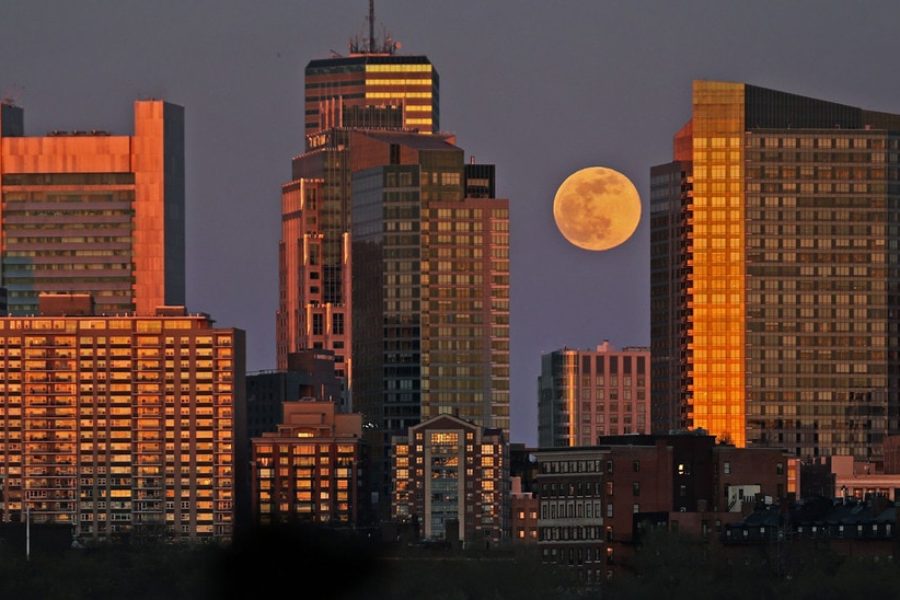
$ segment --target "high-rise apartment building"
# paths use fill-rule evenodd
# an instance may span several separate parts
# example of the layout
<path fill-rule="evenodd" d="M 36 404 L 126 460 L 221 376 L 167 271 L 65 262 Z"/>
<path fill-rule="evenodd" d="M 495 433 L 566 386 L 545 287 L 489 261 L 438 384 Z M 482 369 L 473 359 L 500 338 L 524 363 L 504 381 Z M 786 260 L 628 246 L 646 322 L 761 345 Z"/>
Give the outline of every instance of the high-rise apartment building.
<path fill-rule="evenodd" d="M 374 454 L 420 420 L 448 413 L 484 427 L 498 428 L 509 434 L 509 230 L 508 200 L 484 197 L 493 187 L 493 168 L 486 165 L 464 165 L 463 151 L 444 137 L 411 133 L 361 132 L 352 134 L 354 149 L 361 161 L 377 157 L 378 166 L 353 172 L 353 313 L 354 405 L 375 427 L 371 441 Z M 373 477 L 382 476 L 383 491 L 388 489 L 388 470 L 373 466 Z"/>
<path fill-rule="evenodd" d="M 25 137 L 23 109 L 9 104 L 0 104 L 0 284 L 7 289 L 9 310 L 14 315 L 37 314 L 39 292 L 76 292 L 93 294 L 99 313 L 116 314 L 131 313 L 152 314 L 157 306 L 185 304 L 184 244 L 184 155 L 183 108 L 160 101 L 136 101 L 134 107 L 134 134 L 126 137 L 99 131 L 52 132 L 45 137 Z"/>
<path fill-rule="evenodd" d="M 650 417 L 650 352 L 648 348 L 632 347 L 616 350 L 606 341 L 594 350 L 561 349 L 542 356 L 541 373 L 538 379 L 538 422 L 539 444 L 540 448 L 595 445 L 599 436 L 650 432 Z"/>
<path fill-rule="evenodd" d="M 0 318 L 0 515 L 3 521 L 23 521 L 26 506 L 34 523 L 72 524 L 75 536 L 106 540 L 124 534 L 187 540 L 230 539 L 249 459 L 244 446 L 244 333 L 236 329 L 215 328 L 207 315 L 187 315 L 182 307 L 161 307 L 154 316 L 93 316 L 90 295 L 40 296 L 41 316 Z"/>
<path fill-rule="evenodd" d="M 898 232 L 900 212 L 900 117 L 739 83 L 695 81 L 691 120 L 675 135 L 674 162 L 651 169 L 651 311 L 655 425 L 658 431 L 681 426 L 701 427 L 740 446 L 751 444 L 784 447 L 801 456 L 853 455 L 859 458 L 880 457 L 883 438 L 900 427 L 900 376 L 898 346 Z"/>
<path fill-rule="evenodd" d="M 400 523 L 417 523 L 419 539 L 457 541 L 468 543 L 487 541 L 496 544 L 508 537 L 508 481 L 509 469 L 507 440 L 502 431 L 478 427 L 472 423 L 447 415 L 441 415 L 409 428 L 407 435 L 394 437 L 392 445 L 393 465 L 393 480 L 391 506 L 393 519 Z"/>

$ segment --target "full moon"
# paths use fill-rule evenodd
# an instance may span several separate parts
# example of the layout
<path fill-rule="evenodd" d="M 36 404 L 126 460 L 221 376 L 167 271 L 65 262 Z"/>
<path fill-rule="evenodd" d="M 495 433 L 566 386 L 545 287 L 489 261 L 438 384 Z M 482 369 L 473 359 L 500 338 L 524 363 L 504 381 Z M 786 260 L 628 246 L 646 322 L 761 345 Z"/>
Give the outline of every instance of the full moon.
<path fill-rule="evenodd" d="M 628 240 L 634 232 L 640 220 L 641 204 L 639 195 L 634 185 L 626 176 L 612 169 L 603 167 L 589 167 L 573 173 L 561 184 L 554 198 L 553 211 L 555 222 L 562 235 L 572 244 L 585 250 L 600 251 L 612 249 Z"/>

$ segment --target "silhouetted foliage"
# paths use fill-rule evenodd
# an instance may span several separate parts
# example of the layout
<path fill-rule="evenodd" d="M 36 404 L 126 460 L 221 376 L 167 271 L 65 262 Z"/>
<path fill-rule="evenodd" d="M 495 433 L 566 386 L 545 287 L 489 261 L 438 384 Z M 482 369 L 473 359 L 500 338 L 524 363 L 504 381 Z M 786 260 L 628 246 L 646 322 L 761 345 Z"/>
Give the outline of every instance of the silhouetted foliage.
<path fill-rule="evenodd" d="M 163 544 L 146 541 L 56 552 L 36 551 L 27 564 L 21 544 L 0 544 L 0 598 L 55 600 L 98 600 L 126 598 L 130 600 L 199 600 L 280 597 L 285 586 L 296 597 L 348 600 L 414 599 L 445 600 L 544 600 L 670 598 L 676 600 L 714 597 L 754 600 L 786 598 L 824 600 L 864 597 L 897 597 L 900 593 L 900 571 L 891 560 L 840 556 L 823 544 L 795 543 L 725 549 L 662 530 L 650 530 L 631 560 L 620 566 L 611 584 L 602 591 L 581 589 L 569 569 L 541 564 L 536 547 L 460 551 L 443 544 L 379 545 L 368 536 L 296 524 L 259 529 L 239 537 L 232 546 Z"/>
<path fill-rule="evenodd" d="M 720 597 L 732 600 L 763 600 L 785 598 L 820 600 L 872 597 L 898 597 L 900 593 L 900 572 L 894 562 L 883 558 L 839 556 L 825 544 L 791 543 L 739 548 L 724 548 L 703 543 L 663 530 L 654 530 L 645 537 L 635 555 L 631 569 L 617 574 L 603 598 L 611 600 L 625 600 L 658 597 L 676 600 Z"/>
<path fill-rule="evenodd" d="M 55 600 L 98 600 L 126 598 L 130 600 L 193 600 L 280 597 L 286 587 L 297 597 L 333 598 L 341 600 L 364 600 L 426 598 L 440 600 L 503 599 L 554 599 L 581 598 L 569 571 L 540 564 L 536 549 L 459 551 L 444 545 L 406 545 L 380 546 L 368 536 L 298 524 L 282 524 L 245 533 L 230 546 L 153 543 L 147 539 L 60 552 L 35 552 L 30 563 L 25 561 L 22 544 L 0 544 L 0 598 Z"/>

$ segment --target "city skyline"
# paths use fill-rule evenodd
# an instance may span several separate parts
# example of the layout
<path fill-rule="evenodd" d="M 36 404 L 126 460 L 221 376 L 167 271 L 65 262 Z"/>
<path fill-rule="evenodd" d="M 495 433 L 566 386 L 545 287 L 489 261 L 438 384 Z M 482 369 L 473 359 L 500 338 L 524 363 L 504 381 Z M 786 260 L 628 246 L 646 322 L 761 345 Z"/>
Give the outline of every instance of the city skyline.
<path fill-rule="evenodd" d="M 900 544 L 900 82 L 891 77 L 900 4 L 764 0 L 736 5 L 704 0 L 671 3 L 361 0 L 82 2 L 7 0 L 0 8 L 0 285 L 0 597 L 262 598 L 293 583 L 334 598 L 578 598 L 894 596 L 900 588 L 894 561 Z"/>
<path fill-rule="evenodd" d="M 458 134 L 468 152 L 499 167 L 498 196 L 512 198 L 512 440 L 536 441 L 534 389 L 541 354 L 562 346 L 589 347 L 606 337 L 621 346 L 649 343 L 649 237 L 646 217 L 629 243 L 601 257 L 572 248 L 556 233 L 551 212 L 553 191 L 571 171 L 593 164 L 608 164 L 632 178 L 641 193 L 645 215 L 649 213 L 649 166 L 669 159 L 671 124 L 687 120 L 690 80 L 704 78 L 740 81 L 883 111 L 898 111 L 900 84 L 877 76 L 887 63 L 870 57 L 894 55 L 898 44 L 889 34 L 890 18 L 873 19 L 845 6 L 823 15 L 808 4 L 723 8 L 710 3 L 661 8 L 649 16 L 639 7 L 576 6 L 565 13 L 543 5 L 513 12 L 512 4 L 381 4 L 378 17 L 404 46 L 401 52 L 428 55 L 442 75 L 441 127 Z M 26 131 L 38 134 L 61 128 L 130 130 L 129 104 L 134 98 L 161 97 L 186 107 L 187 207 L 188 306 L 211 312 L 224 324 L 247 328 L 250 370 L 274 366 L 279 184 L 290 177 L 285 159 L 300 150 L 303 132 L 302 69 L 310 58 L 327 58 L 331 49 L 345 54 L 345 40 L 363 27 L 365 6 L 352 0 L 322 6 L 299 2 L 248 8 L 225 4 L 210 21 L 211 6 L 156 10 L 136 3 L 110 9 L 52 5 L 60 26 L 36 15 L 44 3 L 0 7 L 0 51 L 21 58 L 4 68 L 0 96 L 12 95 L 26 111 Z M 233 294 L 223 294 L 217 280 L 238 282 Z M 729 44 L 755 48 L 751 53 L 726 53 Z M 717 22 L 717 33 L 702 36 L 704 21 Z M 121 53 L 108 53 L 109 43 L 121 43 Z M 794 26 L 802 21 L 804 36 L 794 37 Z M 100 30 L 113 32 L 92 38 L 83 34 Z M 424 17 L 443 26 L 428 29 Z M 767 19 L 776 6 L 780 20 Z"/>

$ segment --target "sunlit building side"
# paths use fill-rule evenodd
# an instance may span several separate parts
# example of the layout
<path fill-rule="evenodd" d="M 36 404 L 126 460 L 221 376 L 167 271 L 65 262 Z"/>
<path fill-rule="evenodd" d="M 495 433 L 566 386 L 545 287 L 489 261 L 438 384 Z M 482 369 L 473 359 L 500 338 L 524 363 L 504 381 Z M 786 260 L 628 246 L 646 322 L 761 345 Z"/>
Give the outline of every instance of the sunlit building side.
<path fill-rule="evenodd" d="M 360 503 L 363 484 L 364 447 L 362 443 L 362 422 L 359 414 L 344 414 L 337 412 L 337 403 L 320 401 L 284 402 L 282 423 L 275 432 L 266 432 L 252 440 L 252 495 L 254 516 L 260 524 L 279 522 L 302 521 L 348 527 L 356 525 L 369 505 Z"/>
<path fill-rule="evenodd" d="M 119 539 L 125 536 L 181 540 L 230 539 L 248 460 L 241 437 L 244 431 L 244 333 L 238 329 L 215 328 L 207 315 L 187 314 L 182 307 L 162 307 L 152 316 L 94 316 L 89 296 L 41 296 L 42 316 L 0 318 L 0 486 L 2 490 L 0 513 L 4 522 L 24 521 L 26 506 L 34 523 L 71 524 L 75 536 L 90 539 Z"/>
<path fill-rule="evenodd" d="M 538 379 L 538 424 L 539 444 L 541 448 L 594 445 L 599 436 L 650 432 L 650 351 L 643 347 L 626 347 L 618 351 L 605 341 L 594 350 L 561 349 L 541 356 L 541 373 Z"/>
<path fill-rule="evenodd" d="M 23 109 L 0 102 L 0 262 L 0 284 L 7 289 L 9 310 L 14 315 L 36 315 L 39 292 L 76 292 L 93 294 L 99 313 L 116 314 L 131 312 L 151 315 L 157 306 L 185 304 L 185 219 L 184 108 L 158 100 L 143 100 L 134 102 L 134 135 L 112 135 L 104 131 L 54 131 L 44 136 L 25 136 Z"/>
<path fill-rule="evenodd" d="M 653 358 L 654 428 L 660 432 L 682 427 L 700 427 L 733 444 L 784 447 L 801 457 L 852 455 L 860 459 L 879 459 L 883 439 L 900 428 L 900 344 L 897 333 L 900 186 L 900 117 L 740 83 L 695 81 L 692 118 L 674 137 L 674 162 L 651 169 L 651 346 Z"/>

